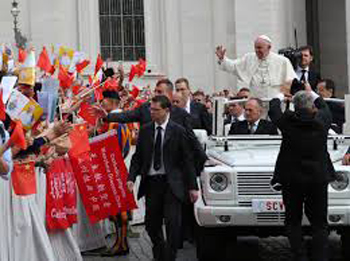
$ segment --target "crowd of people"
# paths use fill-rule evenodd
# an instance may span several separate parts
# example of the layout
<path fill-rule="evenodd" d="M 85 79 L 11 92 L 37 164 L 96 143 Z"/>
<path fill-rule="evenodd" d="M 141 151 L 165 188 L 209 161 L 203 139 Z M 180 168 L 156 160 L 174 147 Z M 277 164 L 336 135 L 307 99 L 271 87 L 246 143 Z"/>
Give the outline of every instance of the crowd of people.
<path fill-rule="evenodd" d="M 271 51 L 272 40 L 266 36 L 259 36 L 254 43 L 255 51 L 235 60 L 228 59 L 224 47 L 220 46 L 215 50 L 220 68 L 237 76 L 239 89 L 234 93 L 231 88 L 212 94 L 205 93 L 201 88 L 194 88 L 187 78 L 179 78 L 173 82 L 167 78 L 159 79 L 154 88 L 132 86 L 133 77 L 142 77 L 146 69 L 146 63 L 142 60 L 130 70 L 127 85 L 123 66 L 106 68 L 100 56 L 88 81 L 81 74 L 90 62 L 85 57 L 64 48 L 56 54 L 52 51 L 51 56 L 43 49 L 36 64 L 34 48 L 19 49 L 17 59 L 10 47 L 2 46 L 0 66 L 3 95 L 0 99 L 1 134 L 0 183 L 1 218 L 0 229 L 4 236 L 0 240 L 0 260 L 82 260 L 81 253 L 108 256 L 128 255 L 129 251 L 128 240 L 129 223 L 133 215 L 133 208 L 125 209 L 93 224 L 83 194 L 76 193 L 76 220 L 64 228 L 52 230 L 47 227 L 47 188 L 51 185 L 48 175 L 55 159 L 70 159 L 78 154 L 78 163 L 86 151 L 76 152 L 79 144 L 74 142 L 72 137 L 84 132 L 88 138 L 100 138 L 114 130 L 117 136 L 120 155 L 130 167 L 124 185 L 130 193 L 134 193 L 138 175 L 141 179 L 138 189 L 138 199 L 145 197 L 145 225 L 153 246 L 154 260 L 175 260 L 177 251 L 185 241 L 195 242 L 196 226 L 193 214 L 193 205 L 199 196 L 196 178 L 202 172 L 207 156 L 192 130 L 201 129 L 211 136 L 212 129 L 213 98 L 220 96 L 232 101 L 226 108 L 224 123 L 229 134 L 282 134 L 282 145 L 276 168 L 273 185 L 281 184 L 287 213 L 286 220 L 295 260 L 299 260 L 300 230 L 303 196 L 297 197 L 299 188 L 296 184 L 304 183 L 302 194 L 311 199 L 318 197 L 324 199 L 311 210 L 310 220 L 316 231 L 314 250 L 315 260 L 319 260 L 319 248 L 324 249 L 327 225 L 326 211 L 328 174 L 332 166 L 325 146 L 328 129 L 341 134 L 344 121 L 344 106 L 338 103 L 324 102 L 322 98 L 333 98 L 335 94 L 335 83 L 329 79 L 323 79 L 311 68 L 313 57 L 312 47 L 306 46 L 301 48 L 302 57 L 295 69 L 288 59 Z M 35 175 L 36 188 L 33 192 L 13 191 L 18 184 L 29 175 Z M 304 172 L 314 172 L 321 176 L 312 193 L 307 194 L 315 179 L 303 180 Z M 294 112 L 281 113 L 280 102 L 294 102 Z M 300 173 L 300 180 L 290 179 L 290 170 L 284 169 L 286 165 L 301 166 L 293 171 Z M 295 147 L 296 140 L 304 136 L 310 146 Z M 303 160 L 292 158 L 289 151 L 303 151 Z M 270 111 L 265 111 L 261 98 L 271 98 Z M 115 239 L 111 247 L 107 247 L 106 238 L 112 232 Z M 5 83 L 12 77 L 17 77 L 12 86 Z M 56 82 L 58 86 L 49 88 L 47 82 Z M 319 153 L 315 157 L 307 158 L 318 148 Z M 344 158 L 344 164 L 350 163 L 347 154 Z M 163 235 L 163 219 L 166 227 L 166 236 Z M 322 169 L 316 169 L 319 162 L 323 162 Z M 22 98 L 13 102 L 12 95 Z M 82 188 L 75 182 L 72 186 Z M 85 128 L 75 129 L 82 124 Z M 5 92 L 9 92 L 9 97 L 5 97 Z M 44 102 L 45 94 L 49 98 Z"/>

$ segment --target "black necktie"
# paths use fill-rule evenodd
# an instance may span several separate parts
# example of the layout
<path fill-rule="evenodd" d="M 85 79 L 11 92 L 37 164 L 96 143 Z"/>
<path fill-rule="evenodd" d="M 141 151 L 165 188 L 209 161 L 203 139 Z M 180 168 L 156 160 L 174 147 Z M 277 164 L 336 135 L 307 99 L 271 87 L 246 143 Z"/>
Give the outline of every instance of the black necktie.
<path fill-rule="evenodd" d="M 308 71 L 304 69 L 302 71 L 301 79 L 300 77 L 300 82 L 304 82 L 305 84 L 306 80 L 305 73 Z"/>
<path fill-rule="evenodd" d="M 153 166 L 154 170 L 158 171 L 161 167 L 162 163 L 161 161 L 162 153 L 161 149 L 162 143 L 162 127 L 158 126 L 157 129 L 156 141 L 154 147 L 154 159 Z"/>
<path fill-rule="evenodd" d="M 250 134 L 254 134 L 255 132 L 255 128 L 254 130 L 255 124 L 253 123 L 249 123 L 249 130 Z"/>

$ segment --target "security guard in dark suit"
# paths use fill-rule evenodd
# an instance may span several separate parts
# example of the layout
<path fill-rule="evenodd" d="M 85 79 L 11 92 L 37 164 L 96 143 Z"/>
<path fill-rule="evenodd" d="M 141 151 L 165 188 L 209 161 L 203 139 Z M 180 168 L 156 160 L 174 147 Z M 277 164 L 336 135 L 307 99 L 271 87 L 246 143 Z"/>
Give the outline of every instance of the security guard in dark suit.
<path fill-rule="evenodd" d="M 181 218 L 182 204 L 188 196 L 194 203 L 198 197 L 198 189 L 191 151 L 185 129 L 170 119 L 170 112 L 171 104 L 169 99 L 165 96 L 157 96 L 152 99 L 151 106 L 151 114 L 152 122 L 144 126 L 140 131 L 135 153 L 132 158 L 130 169 L 130 173 L 127 184 L 130 191 L 133 191 L 133 185 L 137 175 L 141 175 L 141 181 L 138 193 L 138 197 L 146 196 L 146 212 L 145 221 L 146 229 L 151 239 L 153 246 L 153 254 L 156 261 L 174 261 L 181 237 Z M 166 241 L 164 238 L 162 226 L 164 218 L 166 230 Z"/>

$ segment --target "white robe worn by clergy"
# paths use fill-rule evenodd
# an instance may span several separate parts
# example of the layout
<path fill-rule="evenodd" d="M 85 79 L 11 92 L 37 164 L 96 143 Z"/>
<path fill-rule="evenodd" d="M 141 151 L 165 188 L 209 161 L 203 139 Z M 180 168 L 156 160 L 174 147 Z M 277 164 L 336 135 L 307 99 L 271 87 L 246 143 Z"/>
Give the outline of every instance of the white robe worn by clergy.
<path fill-rule="evenodd" d="M 233 60 L 226 57 L 219 63 L 222 70 L 232 73 L 238 78 L 237 86 L 240 88 L 245 87 L 250 89 L 252 97 L 265 98 L 274 98 L 280 91 L 280 87 L 288 82 L 290 82 L 295 78 L 297 78 L 296 74 L 290 61 L 285 57 L 272 52 L 270 52 L 266 58 L 260 60 L 255 53 L 248 53 L 240 58 Z"/>

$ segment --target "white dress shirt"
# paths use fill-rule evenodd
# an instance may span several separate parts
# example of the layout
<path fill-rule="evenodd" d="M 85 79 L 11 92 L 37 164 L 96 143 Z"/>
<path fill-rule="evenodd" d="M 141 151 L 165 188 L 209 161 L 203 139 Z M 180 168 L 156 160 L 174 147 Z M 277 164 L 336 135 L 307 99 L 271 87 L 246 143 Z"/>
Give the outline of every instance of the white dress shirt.
<path fill-rule="evenodd" d="M 154 167 L 154 148 L 153 150 L 152 163 L 148 174 L 150 175 L 154 175 L 165 174 L 165 169 L 163 159 L 164 157 L 163 152 L 163 148 L 165 133 L 168 122 L 169 122 L 170 114 L 168 114 L 166 120 L 160 125 L 156 123 L 155 124 L 154 142 L 153 147 L 155 144 L 158 131 L 157 128 L 160 126 L 162 130 L 162 136 L 161 155 L 161 167 L 159 170 L 155 170 Z"/>
<path fill-rule="evenodd" d="M 256 131 L 259 125 L 260 119 L 259 119 L 252 124 L 248 122 L 248 127 L 251 133 L 254 134 Z"/>
<path fill-rule="evenodd" d="M 185 109 L 190 115 L 190 109 L 191 101 L 192 100 L 188 99 L 186 105 Z"/>
<path fill-rule="evenodd" d="M 305 70 L 305 79 L 306 83 L 308 81 L 309 73 L 309 67 L 307 67 L 304 69 L 302 69 L 302 68 L 298 66 L 297 70 L 296 71 L 297 76 L 299 81 L 300 81 L 303 73 L 302 70 Z"/>

